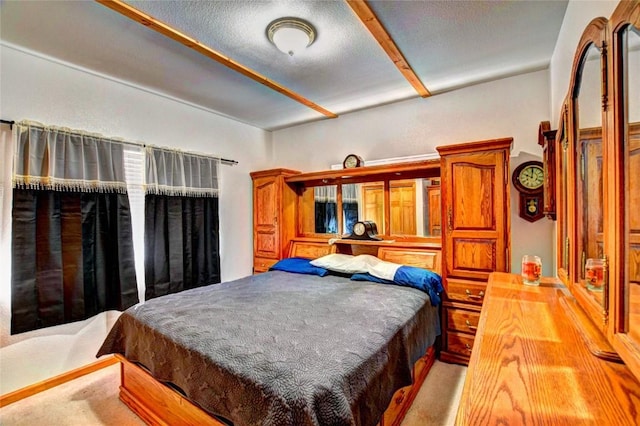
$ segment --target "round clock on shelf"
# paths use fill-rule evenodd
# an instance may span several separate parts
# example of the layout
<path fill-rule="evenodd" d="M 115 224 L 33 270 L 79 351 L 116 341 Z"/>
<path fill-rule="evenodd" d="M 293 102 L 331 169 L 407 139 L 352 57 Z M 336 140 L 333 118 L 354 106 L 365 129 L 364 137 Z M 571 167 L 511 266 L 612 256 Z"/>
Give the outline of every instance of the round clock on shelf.
<path fill-rule="evenodd" d="M 363 161 L 361 157 L 355 154 L 350 154 L 345 157 L 345 158 L 343 162 L 343 168 L 347 169 L 350 168 L 355 168 L 360 167 L 363 165 Z"/>
<path fill-rule="evenodd" d="M 343 238 L 351 239 L 368 240 L 376 240 L 378 241 L 382 239 L 377 236 L 377 227 L 374 221 L 357 221 L 353 226 L 353 232 Z"/>
<path fill-rule="evenodd" d="M 512 178 L 513 183 L 516 189 L 519 193 L 520 203 L 519 215 L 524 219 L 531 222 L 535 222 L 544 216 L 542 206 L 543 208 L 544 168 L 543 163 L 539 161 L 528 161 L 517 166 L 513 173 Z"/>

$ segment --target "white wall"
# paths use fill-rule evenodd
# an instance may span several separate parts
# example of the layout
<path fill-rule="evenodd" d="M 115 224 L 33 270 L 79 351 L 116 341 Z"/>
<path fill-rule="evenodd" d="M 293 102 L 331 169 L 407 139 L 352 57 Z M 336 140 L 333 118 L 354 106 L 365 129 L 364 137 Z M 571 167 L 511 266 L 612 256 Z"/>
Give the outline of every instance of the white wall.
<path fill-rule="evenodd" d="M 538 123 L 550 119 L 548 71 L 539 71 L 523 75 L 473 86 L 423 99 L 419 98 L 344 115 L 336 119 L 312 123 L 274 132 L 274 157 L 277 165 L 307 171 L 328 169 L 331 164 L 340 163 L 349 152 L 359 154 L 365 161 L 391 157 L 434 153 L 437 146 L 505 137 L 514 137 L 512 155 L 516 156 L 521 152 L 530 153 L 527 159 L 541 159 L 542 151 L 537 142 Z M 531 224 L 518 216 L 518 204 L 512 200 L 518 195 L 511 185 L 512 271 L 520 272 L 521 253 L 541 255 L 544 275 L 551 275 L 553 262 L 553 222 L 544 219 Z M 523 160 L 512 157 L 512 170 Z"/>
<path fill-rule="evenodd" d="M 594 0 L 590 1 L 578 0 L 571 0 L 567 7 L 561 29 L 550 64 L 550 79 L 551 123 L 553 129 L 557 128 L 563 102 L 567 94 L 569 85 L 574 55 L 579 41 L 586 26 L 594 19 L 598 17 L 609 18 L 619 1 L 605 0 Z"/>
<path fill-rule="evenodd" d="M 250 171 L 271 167 L 271 133 L 164 97 L 63 64 L 27 53 L 6 45 L 0 45 L 0 118 L 7 120 L 29 119 L 52 125 L 63 126 L 120 137 L 129 140 L 202 152 L 239 161 L 237 166 L 222 166 L 220 205 L 221 262 L 222 280 L 230 280 L 250 274 L 252 266 L 252 208 Z M 0 282 L 0 395 L 19 388 L 95 361 L 95 354 L 113 320 L 113 315 L 102 314 L 87 321 L 9 336 L 10 308 L 9 253 L 0 253 L 2 264 Z M 0 248 L 8 249 L 8 232 L 2 232 Z M 11 161 L 3 156 L 4 165 Z M 8 193 L 3 196 L 6 205 Z"/>

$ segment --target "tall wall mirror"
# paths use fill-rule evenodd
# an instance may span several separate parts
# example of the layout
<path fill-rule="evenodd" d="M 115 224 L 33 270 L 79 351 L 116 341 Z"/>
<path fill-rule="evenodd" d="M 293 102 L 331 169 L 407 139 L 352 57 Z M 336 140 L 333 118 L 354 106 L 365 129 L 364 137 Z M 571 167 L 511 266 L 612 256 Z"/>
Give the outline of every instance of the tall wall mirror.
<path fill-rule="evenodd" d="M 574 57 L 571 82 L 563 111 L 557 136 L 558 148 L 557 172 L 558 176 L 557 195 L 559 199 L 558 218 L 558 275 L 569 288 L 579 307 L 572 312 L 583 317 L 604 333 L 608 319 L 607 263 L 604 259 L 608 254 L 608 238 L 613 235 L 612 230 L 605 225 L 608 215 L 612 210 L 608 205 L 606 188 L 611 176 L 606 171 L 609 163 L 607 113 L 609 107 L 607 71 L 609 55 L 606 48 L 608 21 L 604 18 L 596 18 L 585 28 Z M 617 356 L 602 336 L 597 336 L 599 349 L 593 350 L 613 359 Z M 575 322 L 583 322 L 574 316 Z"/>

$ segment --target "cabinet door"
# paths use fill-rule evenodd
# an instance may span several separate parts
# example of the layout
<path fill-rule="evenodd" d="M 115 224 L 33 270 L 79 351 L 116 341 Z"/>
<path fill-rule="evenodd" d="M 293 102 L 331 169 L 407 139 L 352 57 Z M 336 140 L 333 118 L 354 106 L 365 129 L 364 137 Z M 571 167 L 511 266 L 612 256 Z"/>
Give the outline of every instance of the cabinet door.
<path fill-rule="evenodd" d="M 508 231 L 508 221 L 505 210 L 509 203 L 506 193 L 505 176 L 506 160 L 504 151 L 490 151 L 457 156 L 443 157 L 442 180 L 442 187 L 447 189 L 443 194 L 443 216 L 446 236 L 443 241 L 446 246 L 446 275 L 486 280 L 491 271 L 508 271 L 508 251 L 505 235 Z"/>
<path fill-rule="evenodd" d="M 391 181 L 390 194 L 390 210 L 391 222 L 390 235 L 416 235 L 416 195 L 415 182 L 411 181 L 407 183 L 395 186 Z"/>
<path fill-rule="evenodd" d="M 280 249 L 279 224 L 280 209 L 279 208 L 281 195 L 280 188 L 280 180 L 276 177 L 263 177 L 254 180 L 253 196 L 254 208 L 254 256 L 258 257 L 279 258 Z"/>
<path fill-rule="evenodd" d="M 363 186 L 364 216 L 364 220 L 372 221 L 375 222 L 378 228 L 378 232 L 383 233 L 384 215 L 384 193 L 383 186 L 377 184 L 371 185 L 367 184 Z"/>

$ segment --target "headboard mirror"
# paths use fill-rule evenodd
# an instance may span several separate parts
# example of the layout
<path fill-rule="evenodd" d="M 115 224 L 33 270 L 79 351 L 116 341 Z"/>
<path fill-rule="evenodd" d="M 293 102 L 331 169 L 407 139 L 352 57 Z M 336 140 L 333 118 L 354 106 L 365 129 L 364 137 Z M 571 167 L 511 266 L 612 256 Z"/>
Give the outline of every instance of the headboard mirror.
<path fill-rule="evenodd" d="M 287 179 L 288 183 L 297 187 L 299 198 L 298 209 L 299 213 L 298 237 L 324 237 L 331 238 L 351 233 L 354 222 L 366 220 L 376 222 L 378 234 L 394 239 L 412 240 L 410 239 L 440 239 L 440 164 L 438 159 L 418 162 L 395 165 L 364 167 L 356 169 L 315 172 L 293 176 Z"/>
<path fill-rule="evenodd" d="M 440 221 L 441 211 L 439 178 L 430 179 L 418 178 L 414 179 L 389 180 L 389 216 L 388 223 L 390 236 L 440 236 Z M 351 221 L 345 219 L 343 233 L 347 234 L 351 232 L 351 227 L 355 220 L 366 220 L 375 222 L 382 229 L 385 223 L 384 192 L 384 181 L 343 185 L 343 207 L 346 217 L 348 212 L 353 212 Z"/>

